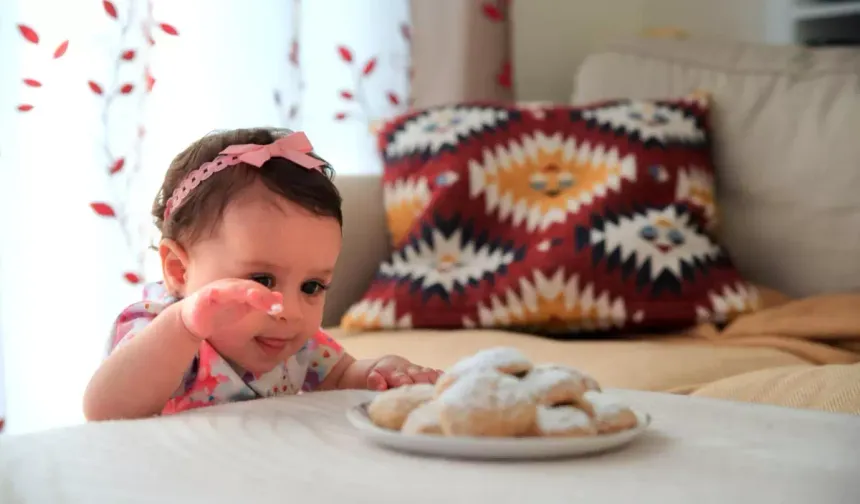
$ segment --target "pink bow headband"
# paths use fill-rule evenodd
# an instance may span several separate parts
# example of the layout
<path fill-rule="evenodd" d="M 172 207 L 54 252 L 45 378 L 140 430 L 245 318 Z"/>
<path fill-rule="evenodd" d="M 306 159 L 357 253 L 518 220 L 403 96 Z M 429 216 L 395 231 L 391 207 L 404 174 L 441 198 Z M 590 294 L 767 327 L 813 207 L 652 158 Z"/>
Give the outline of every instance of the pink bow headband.
<path fill-rule="evenodd" d="M 245 144 L 228 146 L 218 154 L 214 160 L 203 164 L 197 169 L 189 173 L 176 188 L 165 206 L 164 220 L 168 219 L 169 215 L 177 210 L 182 204 L 190 192 L 212 175 L 228 167 L 243 163 L 259 168 L 271 158 L 284 158 L 306 169 L 321 171 L 326 162 L 315 157 L 308 155 L 312 150 L 312 146 L 304 133 L 296 132 L 280 138 L 267 145 Z"/>

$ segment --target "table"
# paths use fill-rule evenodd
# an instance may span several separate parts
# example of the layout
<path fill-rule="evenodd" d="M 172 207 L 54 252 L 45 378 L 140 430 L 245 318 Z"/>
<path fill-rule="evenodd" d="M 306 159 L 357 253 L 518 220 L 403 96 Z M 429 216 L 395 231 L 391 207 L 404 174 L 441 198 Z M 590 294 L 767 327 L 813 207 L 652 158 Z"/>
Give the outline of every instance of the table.
<path fill-rule="evenodd" d="M 473 462 L 423 458 L 388 451 L 365 442 L 344 418 L 345 409 L 370 397 L 372 393 L 357 391 L 326 392 L 215 407 L 185 415 L 148 420 L 85 425 L 34 434 L 0 437 L 0 503 L 160 503 L 327 502 L 372 503 L 616 503 L 706 504 L 713 503 L 846 504 L 860 502 L 860 417 L 662 394 L 610 390 L 631 405 L 653 414 L 654 421 L 649 431 L 623 450 L 579 459 L 536 462 Z"/>

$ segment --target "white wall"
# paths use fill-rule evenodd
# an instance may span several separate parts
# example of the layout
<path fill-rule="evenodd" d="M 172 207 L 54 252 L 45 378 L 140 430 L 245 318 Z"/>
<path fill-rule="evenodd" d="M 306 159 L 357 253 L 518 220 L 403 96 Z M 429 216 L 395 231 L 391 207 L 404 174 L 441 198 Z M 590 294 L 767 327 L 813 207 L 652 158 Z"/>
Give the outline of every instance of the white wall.
<path fill-rule="evenodd" d="M 614 40 L 638 35 L 649 29 L 664 28 L 677 28 L 696 38 L 712 38 L 751 42 L 786 43 L 790 37 L 785 31 L 787 10 L 790 0 L 601 0 L 526 0 L 512 3 L 514 40 L 514 70 L 517 98 L 521 100 L 546 100 L 566 103 L 572 92 L 574 75 L 577 67 L 588 53 Z"/>
<path fill-rule="evenodd" d="M 648 28 L 670 26 L 682 29 L 697 37 L 723 39 L 746 42 L 760 42 L 766 39 L 767 11 L 768 4 L 788 4 L 786 0 L 778 0 L 774 3 L 770 0 L 646 0 L 647 8 L 643 9 L 643 27 Z"/>
<path fill-rule="evenodd" d="M 514 59 L 515 89 L 520 100 L 546 100 L 566 102 L 571 94 L 575 70 L 584 57 L 591 51 L 615 39 L 632 35 L 640 31 L 643 23 L 644 5 L 649 0 L 527 0 L 512 2 L 514 41 Z"/>

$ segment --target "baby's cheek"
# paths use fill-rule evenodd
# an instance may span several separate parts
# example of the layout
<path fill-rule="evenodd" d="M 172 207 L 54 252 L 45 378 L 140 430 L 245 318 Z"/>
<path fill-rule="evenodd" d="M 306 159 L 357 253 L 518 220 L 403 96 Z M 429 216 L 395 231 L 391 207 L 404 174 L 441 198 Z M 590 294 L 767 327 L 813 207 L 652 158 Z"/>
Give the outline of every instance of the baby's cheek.
<path fill-rule="evenodd" d="M 316 333 L 322 325 L 323 314 L 324 310 L 324 296 L 318 296 L 311 301 L 305 308 L 303 312 L 303 329 L 312 335 Z"/>
<path fill-rule="evenodd" d="M 275 319 L 268 314 L 260 311 L 252 311 L 237 324 L 237 327 L 241 334 L 250 337 L 258 335 L 265 335 L 274 327 Z"/>
<path fill-rule="evenodd" d="M 285 352 L 284 358 L 288 358 L 296 354 L 305 347 L 307 343 L 309 338 L 303 335 L 294 339 L 285 349 L 286 353 Z"/>

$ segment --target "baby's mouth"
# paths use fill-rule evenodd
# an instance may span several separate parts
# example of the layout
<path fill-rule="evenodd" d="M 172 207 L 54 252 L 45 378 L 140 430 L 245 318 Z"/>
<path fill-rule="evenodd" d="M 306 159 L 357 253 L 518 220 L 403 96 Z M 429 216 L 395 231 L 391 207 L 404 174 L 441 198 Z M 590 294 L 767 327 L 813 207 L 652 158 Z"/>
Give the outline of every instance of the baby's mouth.
<path fill-rule="evenodd" d="M 253 339 L 265 353 L 275 355 L 283 351 L 290 342 L 290 339 L 280 338 L 276 338 L 257 336 Z"/>

